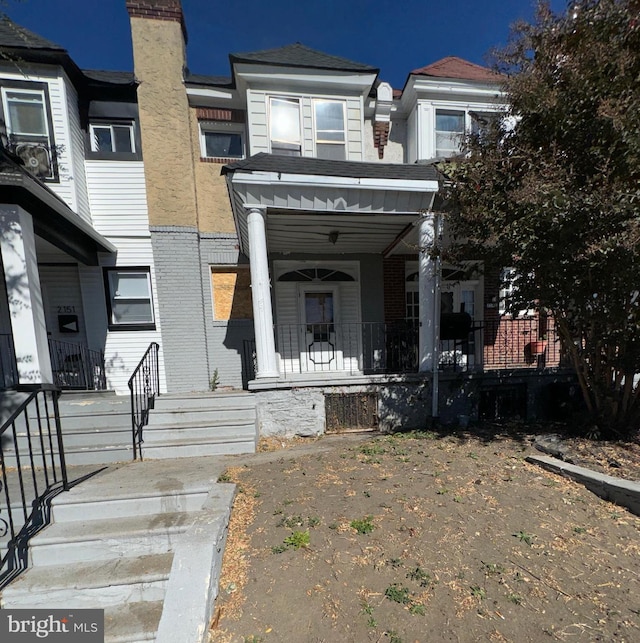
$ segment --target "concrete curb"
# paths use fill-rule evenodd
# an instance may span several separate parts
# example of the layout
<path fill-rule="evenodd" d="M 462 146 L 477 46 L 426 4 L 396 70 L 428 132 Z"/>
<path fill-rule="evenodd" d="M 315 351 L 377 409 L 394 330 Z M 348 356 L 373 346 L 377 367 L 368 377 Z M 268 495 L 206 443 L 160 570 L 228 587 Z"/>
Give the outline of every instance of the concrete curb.
<path fill-rule="evenodd" d="M 206 643 L 208 636 L 208 630 L 218 592 L 218 586 L 231 511 L 237 487 L 232 484 L 216 484 L 211 490 L 202 510 L 192 525 L 179 540 L 175 550 L 173 562 L 165 596 L 162 614 L 155 639 L 156 643 Z"/>
<path fill-rule="evenodd" d="M 626 480 L 599 473 L 586 468 L 570 464 L 549 456 L 527 456 L 526 461 L 540 466 L 547 470 L 569 478 L 581 483 L 592 492 L 602 498 L 627 508 L 636 515 L 640 515 L 640 483 Z"/>

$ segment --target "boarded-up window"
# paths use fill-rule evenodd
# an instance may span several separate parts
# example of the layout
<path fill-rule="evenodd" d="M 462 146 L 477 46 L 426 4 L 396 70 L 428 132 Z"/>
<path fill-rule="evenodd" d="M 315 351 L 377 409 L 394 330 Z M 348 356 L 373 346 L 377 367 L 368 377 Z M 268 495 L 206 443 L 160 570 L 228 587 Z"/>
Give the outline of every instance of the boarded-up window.
<path fill-rule="evenodd" d="M 212 280 L 214 315 L 215 320 L 228 320 L 249 319 L 253 317 L 250 283 L 250 272 L 248 267 L 237 267 L 212 267 Z"/>

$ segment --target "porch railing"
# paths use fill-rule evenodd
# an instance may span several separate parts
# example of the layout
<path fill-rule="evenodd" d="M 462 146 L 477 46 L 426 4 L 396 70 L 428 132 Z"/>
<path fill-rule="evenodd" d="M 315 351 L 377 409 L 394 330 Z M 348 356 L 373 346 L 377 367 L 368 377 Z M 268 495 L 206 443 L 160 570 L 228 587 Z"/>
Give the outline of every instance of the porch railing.
<path fill-rule="evenodd" d="M 12 334 L 0 334 L 0 389 L 14 388 L 18 383 L 18 372 Z"/>
<path fill-rule="evenodd" d="M 158 358 L 159 354 L 159 345 L 153 341 L 149 346 L 129 380 L 128 385 L 130 390 L 131 400 L 132 433 L 133 443 L 134 459 L 142 458 L 141 447 L 143 440 L 143 428 L 148 423 L 149 411 L 154 408 L 155 399 L 160 393 L 159 364 Z"/>
<path fill-rule="evenodd" d="M 66 389 L 101 390 L 106 389 L 106 380 L 104 358 L 104 352 L 90 349 L 85 345 L 49 339 L 49 349 L 54 380 L 56 386 Z"/>
<path fill-rule="evenodd" d="M 23 393 L 18 392 L 4 393 L 5 397 L 13 394 L 20 405 L 1 422 L 0 433 L 0 590 L 27 567 L 27 544 L 29 539 L 49 523 L 51 515 L 50 503 L 54 496 L 69 488 L 58 406 L 59 389 L 49 385 L 41 385 L 37 389 Z"/>
<path fill-rule="evenodd" d="M 280 372 L 284 377 L 296 374 L 318 374 L 336 372 L 347 374 L 403 374 L 416 372 L 418 367 L 418 327 L 411 322 L 400 321 L 391 323 L 375 322 L 327 324 L 276 324 L 274 329 Z M 471 331 L 460 339 L 440 340 L 440 370 L 461 371 L 518 368 L 536 369 L 563 365 L 557 330 L 552 319 L 495 317 L 495 319 L 471 320 Z M 243 348 L 243 364 L 247 381 L 255 378 L 255 340 L 245 340 Z"/>

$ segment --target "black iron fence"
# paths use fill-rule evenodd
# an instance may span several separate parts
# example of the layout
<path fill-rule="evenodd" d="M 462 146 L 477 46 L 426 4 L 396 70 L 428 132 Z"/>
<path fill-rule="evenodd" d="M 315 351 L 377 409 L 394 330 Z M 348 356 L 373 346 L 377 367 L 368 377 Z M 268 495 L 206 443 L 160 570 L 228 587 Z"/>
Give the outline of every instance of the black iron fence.
<path fill-rule="evenodd" d="M 66 389 L 99 390 L 106 390 L 106 381 L 104 357 L 104 352 L 90 349 L 86 345 L 49 339 L 49 349 L 55 386 Z"/>
<path fill-rule="evenodd" d="M 346 374 L 401 374 L 418 372 L 418 326 L 411 322 L 399 321 L 391 323 L 375 322 L 320 324 L 278 324 L 274 326 L 276 349 L 278 353 L 280 373 L 284 376 L 299 374 L 340 372 Z M 439 350 L 440 370 L 467 371 L 472 370 L 518 368 L 541 368 L 563 365 L 558 333 L 552 319 L 536 317 L 517 319 L 503 316 L 487 320 L 469 319 L 468 328 L 458 339 L 441 339 Z M 243 381 L 247 382 L 255 378 L 256 368 L 255 340 L 245 340 L 243 347 Z"/>
<path fill-rule="evenodd" d="M 0 432 L 0 589 L 27 567 L 27 544 L 29 539 L 49 523 L 51 511 L 50 504 L 53 497 L 68 488 L 68 483 L 58 405 L 59 390 L 51 386 L 43 385 L 29 392 L 9 392 L 4 394 Z"/>
<path fill-rule="evenodd" d="M 128 384 L 131 396 L 131 409 L 134 459 L 142 458 L 141 447 L 143 440 L 143 428 L 148 423 L 149 411 L 154 408 L 155 399 L 160 393 L 159 364 L 159 345 L 153 341 L 149 346 L 129 380 Z"/>
<path fill-rule="evenodd" d="M 8 334 L 0 334 L 0 389 L 14 388 L 18 383 L 18 375 L 16 359 L 12 335 Z"/>

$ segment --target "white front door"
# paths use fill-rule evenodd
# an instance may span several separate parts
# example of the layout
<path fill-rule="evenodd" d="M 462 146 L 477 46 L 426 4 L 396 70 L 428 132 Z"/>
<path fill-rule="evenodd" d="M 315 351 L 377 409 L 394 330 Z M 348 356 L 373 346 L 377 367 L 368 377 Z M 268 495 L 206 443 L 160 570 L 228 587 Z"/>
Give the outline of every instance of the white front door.
<path fill-rule="evenodd" d="M 338 313 L 338 287 L 327 284 L 313 286 L 305 285 L 300 285 L 301 343 L 301 363 L 304 371 L 329 371 L 344 370 L 344 361 L 340 338 L 341 334 Z"/>

